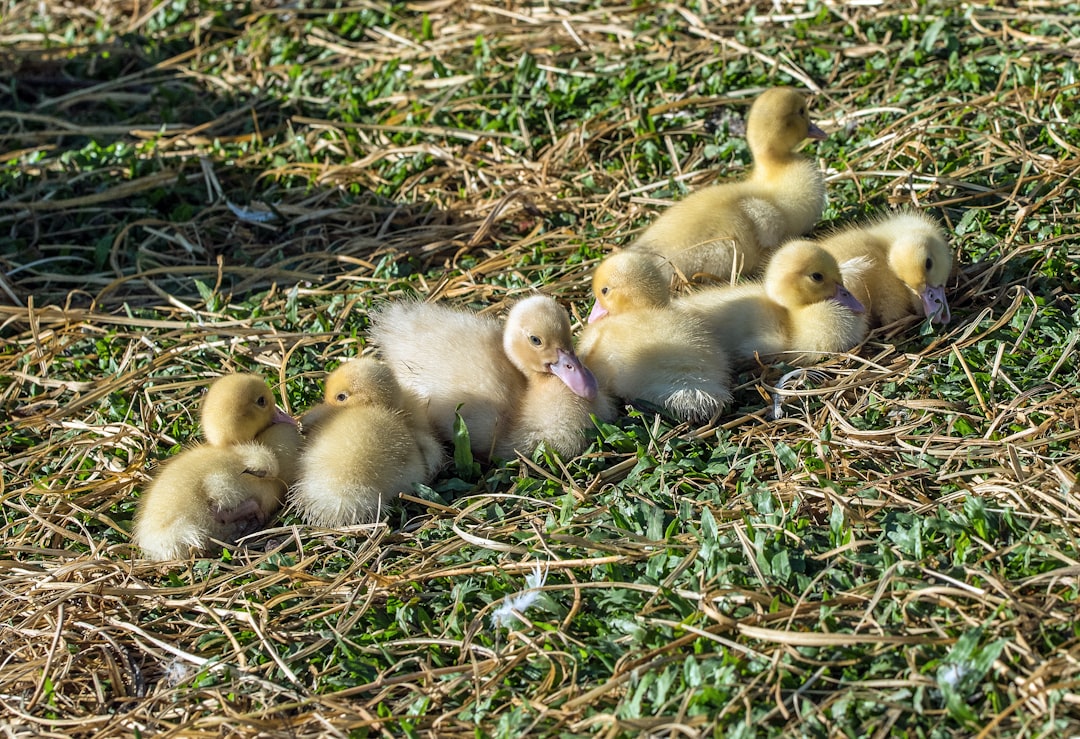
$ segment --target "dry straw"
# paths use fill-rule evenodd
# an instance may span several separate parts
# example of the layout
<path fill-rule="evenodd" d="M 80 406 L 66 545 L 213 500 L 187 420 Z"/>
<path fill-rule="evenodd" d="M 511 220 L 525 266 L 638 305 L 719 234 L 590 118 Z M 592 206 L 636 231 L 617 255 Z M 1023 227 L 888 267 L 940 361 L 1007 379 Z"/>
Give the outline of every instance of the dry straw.
<path fill-rule="evenodd" d="M 991 340 L 1032 312 L 1044 264 L 1064 236 L 1034 243 L 1024 232 L 1024 218 L 1049 213 L 1071 235 L 1077 216 L 1057 202 L 1080 168 L 1080 151 L 1061 128 L 1036 118 L 1047 89 L 1009 87 L 1007 74 L 991 93 L 892 104 L 903 82 L 886 73 L 868 82 L 811 74 L 799 66 L 800 52 L 766 56 L 734 39 L 748 6 L 731 3 L 728 25 L 673 7 L 687 33 L 638 38 L 634 8 L 579 10 L 577 4 L 505 5 L 422 3 L 438 39 L 420 44 L 391 27 L 350 40 L 319 26 L 304 38 L 322 69 L 370 60 L 415 65 L 415 85 L 380 103 L 401 113 L 378 125 L 296 115 L 285 122 L 312 152 L 327 146 L 325 133 L 350 131 L 349 150 L 266 169 L 260 143 L 271 131 L 239 125 L 268 112 L 245 105 L 201 126 L 78 123 L 79 106 L 144 99 L 158 86 L 192 87 L 227 96 L 282 73 L 252 58 L 223 75 L 210 75 L 210 60 L 229 46 L 197 47 L 105 83 L 59 78 L 56 54 L 96 49 L 94 23 L 123 34 L 144 32 L 161 6 L 136 2 L 49 5 L 53 29 L 76 28 L 75 42 L 32 22 L 38 3 L 0 3 L 0 61 L 54 91 L 26 112 L 0 112 L 0 148 L 7 162 L 70 135 L 155 141 L 162 165 L 89 194 L 48 156 L 0 206 L 0 229 L 39 233 L 37 253 L 3 251 L 0 316 L 0 387 L 8 439 L 0 492 L 0 723 L 6 736 L 241 735 L 345 736 L 358 730 L 393 736 L 403 715 L 431 736 L 473 733 L 463 706 L 506 699 L 499 686 L 524 665 L 538 676 L 525 706 L 548 731 L 699 736 L 712 722 L 762 703 L 775 706 L 761 724 L 799 726 L 802 697 L 813 695 L 822 717 L 847 689 L 801 656 L 800 649 L 862 642 L 880 650 L 953 643 L 956 629 L 984 627 L 1011 639 L 993 671 L 1016 699 L 985 727 L 985 736 L 1004 735 L 1024 721 L 1076 711 L 1076 646 L 1045 651 L 1032 627 L 1072 629 L 1080 520 L 1075 473 L 1080 432 L 1075 379 L 1061 371 L 1077 335 L 1040 383 L 1023 391 L 1003 367 L 1003 355 L 1021 350 L 1027 328 L 987 366 L 971 367 L 962 351 Z M 601 116 L 553 127 L 550 143 L 539 145 L 529 131 L 496 134 L 422 125 L 423 144 L 395 145 L 411 104 L 473 79 L 423 75 L 434 59 L 467 52 L 479 37 L 498 38 L 502 49 L 533 49 L 548 75 L 604 75 L 604 62 L 643 47 L 648 58 L 690 70 L 717 58 L 748 56 L 774 73 L 818 91 L 814 114 L 834 129 L 887 113 L 874 141 L 852 150 L 828 178 L 880 203 L 986 210 L 1008 238 L 973 261 L 969 251 L 949 287 L 957 321 L 912 352 L 915 321 L 876 332 L 865 345 L 823 364 L 821 380 L 783 391 L 786 418 L 769 420 L 775 374 L 744 374 L 740 410 L 702 428 L 670 427 L 646 418 L 655 455 L 672 439 L 723 440 L 742 454 L 817 444 L 827 468 L 812 473 L 776 466 L 768 485 L 780 506 L 795 506 L 825 526 L 834 507 L 869 537 L 884 511 L 929 514 L 971 493 L 1032 523 L 1062 532 L 1057 570 L 1015 580 L 991 566 L 1004 551 L 976 540 L 984 567 L 959 575 L 913 560 L 872 576 L 829 602 L 838 634 L 821 628 L 822 603 L 800 597 L 778 608 L 769 593 L 702 583 L 697 589 L 593 577 L 644 564 L 661 553 L 655 541 L 594 526 L 595 511 L 549 531 L 562 502 L 482 487 L 451 503 L 407 496 L 410 520 L 335 533 L 308 529 L 285 522 L 248 540 L 229 560 L 194 561 L 165 567 L 139 560 L 127 539 L 131 502 L 157 461 L 186 438 L 202 386 L 215 374 L 256 366 L 277 385 L 286 406 L 317 396 L 318 367 L 361 351 L 352 331 L 371 303 L 416 289 L 426 296 L 497 310 L 528 285 L 542 286 L 582 317 L 591 269 L 576 228 L 544 225 L 559 212 L 596 225 L 611 244 L 625 243 L 668 184 L 640 180 L 634 162 L 642 140 L 626 138 L 601 162 L 591 146 L 620 135 L 630 122 Z M 475 636 L 489 627 L 489 612 L 470 613 L 465 637 L 431 632 L 361 644 L 351 628 L 392 600 L 424 599 L 425 589 L 505 577 L 518 589 L 535 566 L 528 553 L 541 555 L 548 578 L 537 591 L 564 606 L 541 631 L 520 611 L 495 648 Z M 718 716 L 689 715 L 677 703 L 655 720 L 621 718 L 613 710 L 642 674 L 681 662 L 700 643 L 769 663 Z M 572 625 L 598 590 L 624 590 L 646 598 L 639 623 L 673 633 L 669 643 L 616 659 L 605 679 L 579 683 Z M 601 449 L 594 468 L 520 461 L 519 478 L 556 481 L 568 495 L 585 502 L 637 469 L 636 454 Z M 1049 139 L 1021 140 L 1005 131 L 970 139 L 964 167 L 939 173 L 940 157 L 976 112 L 1041 126 Z M 209 205 L 186 222 L 167 222 L 135 203 L 181 178 L 205 184 Z M 971 408 L 937 397 L 886 395 L 887 383 L 915 387 L 931 368 L 955 361 L 977 400 Z M 973 17 L 968 32 L 1032 50 L 1057 43 L 1009 29 L 1029 21 L 1028 11 L 997 9 Z M 337 187 L 378 188 L 380 163 L 429 156 L 432 166 L 400 184 L 396 201 L 344 198 Z M 952 622 L 912 621 L 904 631 L 877 622 L 876 607 L 902 591 L 912 604 L 950 607 Z M 348 686 L 316 657 L 341 644 L 392 665 Z M 699 148 L 686 152 L 671 130 L 656 143 L 676 156 L 675 179 L 693 188 L 714 177 Z M 322 10 L 257 2 L 237 27 L 252 28 L 269 17 L 294 34 Z M 748 101 L 752 88 L 716 100 L 690 91 L 649 102 L 655 117 Z M 709 513 L 756 567 L 744 498 Z M 812 30 L 819 42 L 873 12 L 900 17 L 909 7 L 886 3 L 882 7 L 836 6 L 832 21 Z M 856 689 L 883 696 L 933 687 L 915 668 L 908 679 L 863 680 Z M 259 194 L 239 212 L 220 197 L 252 166 Z M 888 38 L 827 49 L 844 59 L 898 51 L 903 41 Z M 251 143 L 251 162 L 199 159 L 216 140 Z M 786 16 L 765 3 L 754 21 L 780 34 L 808 10 L 794 4 Z M 70 260 L 93 266 L 93 253 L 60 247 L 108 239 L 103 268 L 70 270 Z M 858 538 L 817 556 L 830 561 L 879 544 L 874 538 Z M 686 492 L 703 481 L 671 480 L 673 501 L 706 510 Z M 667 545 L 692 562 L 703 543 L 680 534 Z M 678 597 L 701 611 L 693 624 L 661 606 Z M 408 260 L 429 278 L 405 282 L 386 267 Z M 850 421 L 872 406 L 892 421 L 871 429 Z M 968 414 L 990 421 L 985 434 L 973 437 L 955 425 Z M 258 317 L 236 318 L 222 306 L 255 297 Z M 781 691 L 781 666 L 799 675 L 800 692 Z M 1020 177 L 997 177 L 1002 162 L 1019 163 Z M 922 455 L 941 461 L 937 468 L 909 464 Z M 294 175 L 311 181 L 310 190 L 287 187 Z M 197 279 L 210 289 L 216 308 L 193 287 Z M 495 520 L 481 512 L 497 504 L 507 515 Z M 712 481 L 731 490 L 739 472 Z M 517 697 L 492 714 L 522 707 Z"/>

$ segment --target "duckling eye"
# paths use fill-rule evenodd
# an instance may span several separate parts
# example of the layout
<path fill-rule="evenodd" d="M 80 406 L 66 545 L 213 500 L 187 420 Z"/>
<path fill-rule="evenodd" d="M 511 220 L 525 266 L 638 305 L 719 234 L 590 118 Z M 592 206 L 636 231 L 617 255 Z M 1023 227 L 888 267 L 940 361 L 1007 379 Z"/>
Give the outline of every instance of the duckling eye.
<path fill-rule="evenodd" d="M 529 335 L 529 339 L 532 344 L 533 345 L 538 347 L 543 345 L 543 341 L 540 337 L 533 335 Z"/>
<path fill-rule="evenodd" d="M 608 293 L 610 288 L 605 286 L 600 291 L 601 295 L 602 295 L 606 296 Z"/>
<path fill-rule="evenodd" d="M 266 405 L 266 398 L 263 396 L 259 396 L 256 400 L 256 404 L 260 407 L 265 407 Z"/>
<path fill-rule="evenodd" d="M 336 395 L 336 400 L 340 403 L 345 403 L 349 397 L 348 393 L 344 392 L 341 392 Z"/>
<path fill-rule="evenodd" d="M 799 112 L 798 111 L 799 116 L 804 116 L 806 115 L 806 111 L 805 107 L 800 107 Z"/>
<path fill-rule="evenodd" d="M 928 257 L 925 262 L 925 270 L 928 272 L 932 270 L 933 266 L 933 259 Z"/>
<path fill-rule="evenodd" d="M 823 274 L 819 272 L 814 273 L 810 274 L 810 279 L 817 283 L 821 283 L 825 280 Z"/>

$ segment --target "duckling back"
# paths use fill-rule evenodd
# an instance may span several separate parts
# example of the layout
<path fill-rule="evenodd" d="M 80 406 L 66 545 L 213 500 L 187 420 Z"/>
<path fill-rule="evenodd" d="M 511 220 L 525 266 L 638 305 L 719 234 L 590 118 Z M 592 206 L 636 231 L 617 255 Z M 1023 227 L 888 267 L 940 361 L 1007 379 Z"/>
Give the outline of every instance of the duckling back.
<path fill-rule="evenodd" d="M 286 485 L 280 478 L 276 456 L 270 447 L 256 442 L 220 447 L 202 445 L 186 450 L 165 464 L 141 499 L 133 529 L 133 540 L 149 558 L 160 560 L 176 559 L 212 550 L 218 541 L 228 544 L 262 527 L 278 506 Z"/>
<path fill-rule="evenodd" d="M 786 311 L 769 298 L 762 282 L 752 282 L 735 286 L 707 288 L 685 294 L 672 303 L 675 310 L 688 313 L 704 323 L 709 333 L 721 348 L 726 351 L 733 361 L 740 362 L 773 355 L 787 349 L 790 326 Z"/>
<path fill-rule="evenodd" d="M 642 400 L 664 409 L 681 420 L 703 422 L 713 417 L 731 401 L 729 382 L 730 371 L 727 355 L 710 337 L 705 324 L 689 313 L 663 308 L 645 308 L 625 313 L 611 315 L 587 325 L 579 342 L 579 352 L 584 362 L 596 375 L 602 389 L 615 396 L 630 400 Z"/>
<path fill-rule="evenodd" d="M 517 399 L 525 392 L 526 378 L 510 361 L 503 350 L 503 327 L 496 319 L 443 305 L 411 302 L 389 304 L 373 316 L 369 335 L 402 385 L 416 394 L 437 433 L 447 440 L 452 439 L 455 414 L 460 413 L 468 428 L 474 453 L 487 458 L 499 433 L 505 433 L 512 421 Z"/>
<path fill-rule="evenodd" d="M 757 196 L 752 188 L 738 182 L 711 186 L 692 193 L 663 212 L 633 244 L 632 249 L 653 252 L 665 258 L 668 270 L 678 270 L 685 279 L 692 281 L 703 278 L 723 282 L 733 282 L 739 275 L 753 272 L 758 268 L 765 253 L 778 244 L 785 231 L 780 227 L 782 214 L 768 199 Z"/>
<path fill-rule="evenodd" d="M 634 244 L 633 248 L 650 250 L 662 255 L 687 278 L 702 274 L 724 283 L 734 282 L 735 276 L 755 272 L 782 242 L 809 231 L 821 216 L 826 202 L 824 177 L 817 165 L 794 152 L 805 138 L 824 138 L 824 133 L 810 122 L 806 99 L 792 88 L 773 88 L 762 94 L 752 105 L 747 121 L 747 137 L 755 163 L 751 173 L 744 181 L 714 185 L 695 192 L 660 215 Z"/>
<path fill-rule="evenodd" d="M 404 412 L 372 404 L 338 409 L 323 421 L 301 456 L 299 478 L 292 491 L 292 500 L 305 521 L 315 526 L 334 527 L 345 526 L 374 520 L 388 501 L 402 491 L 411 491 L 414 484 L 430 482 L 438 468 L 438 458 L 426 457 Z M 439 446 L 429 434 L 426 440 L 429 450 Z"/>

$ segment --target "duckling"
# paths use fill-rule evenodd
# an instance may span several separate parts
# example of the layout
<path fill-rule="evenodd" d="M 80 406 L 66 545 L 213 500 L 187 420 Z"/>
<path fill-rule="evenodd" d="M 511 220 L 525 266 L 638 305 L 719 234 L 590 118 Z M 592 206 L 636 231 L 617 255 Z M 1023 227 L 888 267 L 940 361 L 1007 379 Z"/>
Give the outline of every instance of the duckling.
<path fill-rule="evenodd" d="M 846 285 L 867 308 L 871 324 L 875 327 L 892 323 L 907 315 L 925 315 L 934 323 L 947 324 L 951 319 L 951 313 L 944 291 L 944 284 L 951 273 L 954 257 L 938 224 L 925 214 L 915 211 L 904 211 L 833 233 L 822 240 L 821 245 L 841 263 Z"/>
<path fill-rule="evenodd" d="M 514 450 L 531 455 L 541 437 L 562 454 L 572 456 L 585 449 L 584 431 L 592 422 L 584 410 L 605 417 L 611 416 L 610 401 L 598 395 L 595 377 L 580 362 L 573 350 L 569 321 L 564 310 L 550 297 L 536 295 L 515 303 L 504 325 L 487 316 L 438 304 L 394 303 L 373 316 L 370 335 L 404 387 L 411 389 L 426 405 L 427 415 L 440 437 L 452 440 L 455 415 L 460 414 L 469 431 L 473 454 L 480 458 L 509 457 Z"/>
<path fill-rule="evenodd" d="M 794 152 L 805 139 L 824 139 L 826 134 L 810 121 L 806 98 L 793 88 L 779 87 L 764 91 L 751 106 L 746 125 L 747 137 L 754 164 L 749 177 L 739 182 L 718 184 L 698 190 L 664 211 L 630 248 L 650 250 L 665 257 L 687 278 L 703 275 L 722 282 L 733 282 L 737 275 L 753 273 L 782 242 L 809 231 L 821 216 L 826 202 L 824 176 L 815 163 Z M 665 269 L 670 278 L 671 267 Z"/>
<path fill-rule="evenodd" d="M 565 458 L 579 456 L 587 446 L 586 429 L 591 427 L 593 414 L 604 420 L 614 419 L 614 408 L 609 397 L 599 392 L 597 379 L 575 354 L 568 315 L 551 297 L 535 295 L 517 302 L 508 314 L 503 334 L 503 350 L 511 362 L 526 378 L 526 390 L 507 434 L 496 443 L 494 457 L 512 458 L 515 451 L 530 456 L 542 442 Z"/>
<path fill-rule="evenodd" d="M 671 309 L 668 282 L 662 271 L 660 260 L 645 252 L 626 250 L 610 256 L 600 264 L 594 274 L 592 285 L 595 302 L 579 344 L 580 356 L 608 392 L 629 400 L 639 399 L 664 408 L 683 421 L 707 422 L 731 401 L 728 356 L 711 336 L 705 321 L 689 312 Z"/>
<path fill-rule="evenodd" d="M 311 438 L 301 457 L 299 480 L 292 490 L 292 499 L 304 520 L 316 526 L 339 527 L 373 520 L 391 497 L 399 492 L 411 490 L 414 484 L 431 482 L 443 463 L 443 450 L 422 413 L 416 411 L 416 403 L 400 385 L 389 366 L 371 357 L 362 357 L 343 364 L 328 376 L 326 383 L 326 399 Z"/>
<path fill-rule="evenodd" d="M 791 351 L 824 352 L 846 351 L 861 341 L 867 331 L 863 305 L 844 287 L 839 266 L 833 257 L 812 240 L 796 240 L 786 244 L 771 258 L 762 281 L 727 287 L 708 288 L 677 298 L 676 307 L 706 319 L 713 336 L 738 360 L 752 360 L 755 356 L 768 357 Z M 816 355 L 806 354 L 798 357 L 783 357 L 788 361 L 812 362 Z"/>
<path fill-rule="evenodd" d="M 294 468 L 299 439 L 294 420 L 275 406 L 271 392 L 261 377 L 243 374 L 220 377 L 210 386 L 201 408 L 202 433 L 207 443 L 188 449 L 165 464 L 140 500 L 133 528 L 133 539 L 149 558 L 160 560 L 174 559 L 212 550 L 217 542 L 229 543 L 262 527 L 279 506 Z"/>

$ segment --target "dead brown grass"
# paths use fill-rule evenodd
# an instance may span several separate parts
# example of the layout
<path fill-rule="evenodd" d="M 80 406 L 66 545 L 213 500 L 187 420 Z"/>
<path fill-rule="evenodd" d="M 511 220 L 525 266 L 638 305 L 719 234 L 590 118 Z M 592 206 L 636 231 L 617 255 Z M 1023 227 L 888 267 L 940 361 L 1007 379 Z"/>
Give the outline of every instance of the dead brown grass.
<path fill-rule="evenodd" d="M 932 674 L 912 655 L 909 674 L 842 682 L 804 649 L 870 644 L 866 657 L 955 642 L 957 631 L 980 627 L 1010 639 L 992 674 L 1008 703 L 973 726 L 950 726 L 939 708 L 924 719 L 944 735 L 1021 736 L 1052 724 L 1077 731 L 1078 646 L 1074 634 L 1080 524 L 1076 472 L 1080 434 L 1073 332 L 1051 362 L 1016 377 L 1008 358 L 1054 344 L 1036 325 L 1050 302 L 1075 312 L 1075 276 L 1054 277 L 1064 245 L 1075 260 L 1077 145 L 1074 124 L 1057 96 L 1076 87 L 1059 73 L 1079 48 L 1058 31 L 1078 21 L 1054 3 L 1025 3 L 1024 9 L 981 7 L 959 27 L 1004 57 L 999 83 L 991 92 L 905 99 L 904 69 L 892 67 L 866 84 L 849 60 L 898 54 L 908 39 L 865 35 L 874 15 L 899 17 L 916 10 L 905 3 L 831 8 L 831 23 L 812 27 L 809 40 L 835 61 L 832 75 L 807 70 L 815 54 L 795 37 L 778 57 L 736 39 L 751 3 L 721 3 L 719 17 L 674 6 L 660 9 L 679 20 L 678 32 L 634 29 L 640 10 L 563 5 L 422 3 L 438 39 L 421 45 L 390 27 L 356 41 L 317 26 L 302 42 L 318 52 L 309 74 L 374 60 L 414 65 L 414 83 L 383 101 L 379 123 L 353 123 L 245 104 L 200 125 L 82 122 L 79 110 L 145 102 L 156 86 L 189 86 L 223 97 L 266 85 L 283 75 L 258 44 L 224 73 L 209 72 L 231 42 L 218 37 L 105 82 L 64 77 L 66 54 L 125 47 L 91 40 L 94 23 L 121 33 L 143 32 L 161 6 L 135 2 L 49 3 L 53 31 L 34 30 L 37 4 L 0 2 L 0 62 L 46 90 L 30 111 L 0 112 L 2 160 L 23 160 L 25 189 L 0 202 L 0 226 L 33 246 L 1 251 L 0 369 L 6 457 L 0 460 L 0 703 L 7 736 L 294 736 L 397 735 L 406 716 L 418 735 L 475 735 L 477 703 L 492 705 L 481 730 L 495 734 L 498 716 L 526 710 L 540 733 L 703 736 L 736 719 L 766 731 L 800 733 L 805 711 L 837 733 L 830 711 L 854 692 L 888 706 L 869 725 L 879 737 L 908 722 L 913 709 L 896 695 L 933 689 Z M 731 444 L 741 460 L 771 449 L 772 475 L 761 480 L 779 502 L 824 527 L 838 506 L 861 536 L 814 558 L 834 562 L 881 545 L 882 516 L 891 510 L 925 516 L 974 494 L 1049 535 L 1036 541 L 1059 567 L 1020 575 L 999 565 L 1010 547 L 974 540 L 981 557 L 966 571 L 914 560 L 867 577 L 828 600 L 699 582 L 687 588 L 677 567 L 660 586 L 594 575 L 643 565 L 663 552 L 654 541 L 613 527 L 605 505 L 553 527 L 562 501 L 520 492 L 523 480 L 553 479 L 577 501 L 590 501 L 635 472 L 638 454 L 603 449 L 575 466 L 523 462 L 502 488 L 480 486 L 448 505 L 410 496 L 405 520 L 347 532 L 312 531 L 286 518 L 226 559 L 159 565 L 141 561 L 127 540 L 133 495 L 170 448 L 188 441 L 199 391 L 212 375 L 255 366 L 275 381 L 289 410 L 314 399 L 323 366 L 358 352 L 367 305 L 409 290 L 497 310 L 508 297 L 540 285 L 581 316 L 595 254 L 582 247 L 584 230 L 604 246 L 623 243 L 669 195 L 672 180 L 694 187 L 715 177 L 700 132 L 713 109 L 748 100 L 752 88 L 708 97 L 693 86 L 611 112 L 537 131 L 494 134 L 425 123 L 423 144 L 395 144 L 414 104 L 430 111 L 432 90 L 446 91 L 445 106 L 463 110 L 497 101 L 456 94 L 474 75 L 431 76 L 431 64 L 470 49 L 478 36 L 499 40 L 499 50 L 530 50 L 555 84 L 566 74 L 603 76 L 603 63 L 632 56 L 688 70 L 745 57 L 772 76 L 783 74 L 816 91 L 815 115 L 837 131 L 881 120 L 880 129 L 830 162 L 830 187 L 852 199 L 837 210 L 851 216 L 868 203 L 934 208 L 954 234 L 964 212 L 979 211 L 978 228 L 955 235 L 962 261 L 950 290 L 956 321 L 937 338 L 919 339 L 914 321 L 877 332 L 857 351 L 824 364 L 825 380 L 787 394 L 788 418 L 767 420 L 775 372 L 745 374 L 735 410 L 716 427 L 675 429 L 648 419 L 649 453 L 663 458 L 672 439 Z M 547 553 L 554 578 L 544 590 L 565 607 L 544 630 L 522 626 L 491 645 L 488 606 L 465 613 L 461 633 L 446 624 L 365 642 L 353 630 L 395 601 L 425 602 L 455 584 L 526 575 L 536 552 Z M 771 663 L 710 716 L 674 702 L 654 718 L 626 717 L 620 708 L 641 675 L 679 663 L 703 645 Z M 608 588 L 644 594 L 638 624 L 671 632 L 670 642 L 618 656 L 603 679 L 584 675 L 573 625 Z M 160 166 L 115 174 L 115 185 L 89 192 L 51 155 L 34 164 L 18 156 L 51 147 L 71 133 L 137 142 L 153 139 Z M 757 569 L 746 495 L 721 508 L 694 499 L 694 486 L 735 490 L 739 469 L 724 476 L 671 480 L 671 508 L 708 509 Z M 194 183 L 211 204 L 181 222 L 165 220 L 143 199 L 162 188 Z M 261 33 L 260 19 L 289 17 L 278 28 L 301 37 L 304 20 L 327 12 L 256 2 L 238 34 Z M 269 167 L 262 141 L 288 126 L 314 156 Z M 422 155 L 432 163 L 398 183 L 396 201 L 352 194 L 386 186 L 385 165 Z M 360 663 L 369 655 L 385 664 L 364 683 L 320 658 L 343 642 Z M 756 24 L 782 37 L 806 8 L 760 4 Z M 969 403 L 918 388 L 949 366 L 972 390 Z M 699 111 L 689 128 L 635 135 L 633 121 Z M 672 155 L 671 177 L 648 179 L 639 159 L 647 143 Z M 273 207 L 273 225 L 240 219 L 221 198 L 247 193 L 251 208 Z M 792 470 L 780 463 L 778 447 L 815 449 L 823 468 Z M 251 157 L 225 164 L 205 155 L 214 140 L 251 143 Z M 102 270 L 60 270 L 61 259 L 84 258 L 102 238 L 109 246 Z M 897 599 L 913 614 L 902 629 L 876 620 L 882 600 Z M 682 532 L 666 545 L 693 563 L 702 542 Z M 1014 66 L 1043 70 L 1051 84 L 1013 85 Z M 974 366 L 964 352 L 997 341 L 987 366 Z M 426 278 L 390 276 L 385 265 L 407 260 Z M 674 597 L 696 605 L 696 620 L 665 607 Z M 221 301 L 213 308 L 193 286 L 197 278 Z M 536 684 L 510 691 L 526 667 Z M 494 504 L 508 512 L 495 521 L 481 512 Z M 987 133 L 979 115 L 1001 122 Z"/>

